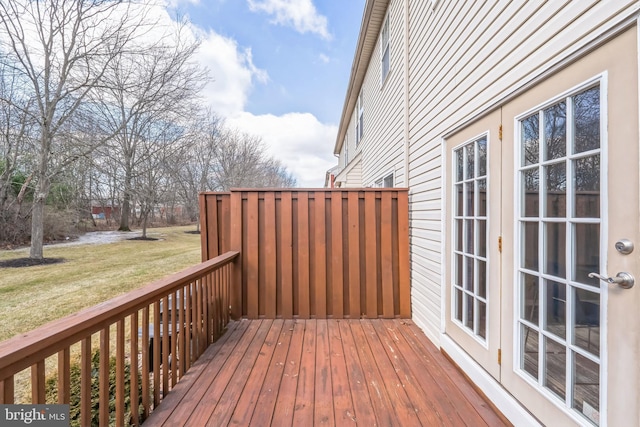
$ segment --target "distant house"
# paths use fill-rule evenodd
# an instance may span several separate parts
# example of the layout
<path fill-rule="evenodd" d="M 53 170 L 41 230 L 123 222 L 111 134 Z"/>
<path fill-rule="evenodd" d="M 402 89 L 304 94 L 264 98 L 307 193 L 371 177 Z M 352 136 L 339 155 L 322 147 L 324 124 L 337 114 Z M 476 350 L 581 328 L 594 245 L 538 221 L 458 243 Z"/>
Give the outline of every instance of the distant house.
<path fill-rule="evenodd" d="M 639 2 L 629 0 L 509 1 L 367 0 L 334 152 L 339 158 L 334 185 L 346 187 L 394 186 L 410 188 L 410 218 L 412 307 L 414 320 L 434 343 L 444 350 L 514 424 L 633 426 L 640 422 L 640 286 L 628 288 L 591 277 L 593 272 L 628 286 L 624 272 L 640 277 L 640 257 L 621 238 L 640 244 L 639 109 Z"/>
<path fill-rule="evenodd" d="M 119 207 L 97 205 L 93 204 L 91 208 L 91 212 L 94 219 L 103 220 L 108 220 L 112 219 L 114 215 L 119 215 Z"/>

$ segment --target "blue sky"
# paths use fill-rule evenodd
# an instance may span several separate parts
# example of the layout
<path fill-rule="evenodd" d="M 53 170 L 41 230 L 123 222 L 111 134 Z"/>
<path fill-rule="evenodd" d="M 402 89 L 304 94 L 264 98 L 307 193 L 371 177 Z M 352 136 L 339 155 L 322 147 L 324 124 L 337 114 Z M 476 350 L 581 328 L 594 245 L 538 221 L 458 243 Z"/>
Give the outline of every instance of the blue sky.
<path fill-rule="evenodd" d="M 173 0 L 173 8 L 181 14 L 187 15 L 202 39 L 199 60 L 209 68 L 213 82 L 205 89 L 205 97 L 215 111 L 226 119 L 227 125 L 261 137 L 267 146 L 269 153 L 280 159 L 297 178 L 300 187 L 318 187 L 324 185 L 324 171 L 338 163 L 332 153 L 358 35 L 365 0 Z"/>

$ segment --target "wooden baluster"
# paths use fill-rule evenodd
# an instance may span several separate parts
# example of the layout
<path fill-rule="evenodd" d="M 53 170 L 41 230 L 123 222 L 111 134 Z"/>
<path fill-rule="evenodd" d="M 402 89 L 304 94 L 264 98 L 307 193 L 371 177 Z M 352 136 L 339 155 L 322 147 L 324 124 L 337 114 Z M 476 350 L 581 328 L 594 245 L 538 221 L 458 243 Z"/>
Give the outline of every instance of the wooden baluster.
<path fill-rule="evenodd" d="M 192 338 L 194 335 L 192 315 L 192 285 L 190 282 L 185 288 L 185 299 L 186 303 L 185 312 L 185 322 L 186 326 L 185 341 L 185 372 L 189 370 L 191 365 L 192 349 Z"/>
<path fill-rule="evenodd" d="M 92 372 L 91 359 L 91 338 L 90 336 L 82 340 L 81 345 L 81 397 L 80 401 L 81 407 L 80 415 L 81 415 L 80 425 L 85 426 L 92 425 L 92 419 L 91 384 L 91 376 Z"/>
<path fill-rule="evenodd" d="M 142 313 L 142 340 L 141 344 L 142 354 L 142 392 L 143 418 L 146 419 L 150 414 L 150 392 L 149 388 L 150 384 L 150 369 L 152 368 L 149 363 L 151 354 L 153 354 L 149 343 L 149 310 L 148 306 L 143 308 Z"/>
<path fill-rule="evenodd" d="M 177 321 L 176 317 L 179 303 L 176 291 L 170 295 L 172 295 L 173 305 L 171 308 L 171 325 L 170 329 L 172 333 L 170 342 L 171 346 L 171 358 L 172 362 L 170 367 L 171 369 L 171 388 L 173 388 L 177 381 L 177 371 L 178 367 L 177 352 L 177 341 L 179 337 L 182 330 L 177 328 Z"/>
<path fill-rule="evenodd" d="M 116 400 L 115 398 L 116 406 L 116 417 L 115 422 L 117 427 L 122 427 L 124 424 L 124 412 L 125 390 L 125 333 L 124 334 L 125 328 L 124 320 L 118 320 L 116 328 Z"/>
<path fill-rule="evenodd" d="M 130 390 L 131 412 L 131 424 L 137 427 L 140 423 L 139 414 L 139 391 L 138 387 L 139 381 L 139 373 L 138 368 L 139 358 L 138 335 L 138 310 L 130 316 Z"/>
<path fill-rule="evenodd" d="M 181 287 L 178 291 L 178 313 L 180 329 L 178 345 L 178 357 L 176 361 L 177 363 L 179 360 L 179 365 L 175 369 L 179 369 L 179 373 L 178 378 L 181 378 L 186 373 L 184 372 L 185 366 L 185 343 L 186 335 L 189 334 L 189 330 L 188 326 L 185 321 L 185 312 L 184 307 L 185 303 L 184 296 L 184 287 Z"/>
<path fill-rule="evenodd" d="M 99 383 L 99 422 L 100 426 L 109 426 L 109 402 L 110 398 L 109 394 L 110 378 L 110 327 L 105 327 L 100 334 L 100 350 Z"/>
<path fill-rule="evenodd" d="M 45 404 L 45 365 L 44 360 L 41 360 L 31 367 L 31 376 L 32 398 L 32 404 Z"/>
<path fill-rule="evenodd" d="M 14 404 L 14 377 L 13 375 L 6 378 L 2 381 L 0 381 L 0 404 Z"/>
<path fill-rule="evenodd" d="M 210 330 L 209 323 L 208 291 L 209 281 L 209 277 L 206 275 L 200 278 L 201 285 L 202 317 L 203 330 L 202 333 L 202 340 L 200 353 L 201 355 L 208 344 Z"/>
<path fill-rule="evenodd" d="M 70 348 L 68 347 L 58 353 L 58 400 L 58 404 L 70 404 Z"/>
<path fill-rule="evenodd" d="M 200 280 L 196 280 L 194 284 L 194 295 L 195 317 L 194 323 L 196 324 L 195 328 L 196 344 L 195 348 L 194 361 L 199 357 L 201 353 L 200 349 L 202 344 L 202 323 L 201 300 L 201 295 Z"/>
<path fill-rule="evenodd" d="M 173 331 L 169 330 L 170 306 L 169 307 L 168 295 L 163 298 L 163 311 L 160 315 L 162 320 L 161 336 L 162 350 L 161 364 L 162 362 L 162 398 L 166 397 L 168 391 L 169 379 L 169 360 L 170 342 Z"/>
<path fill-rule="evenodd" d="M 153 401 L 154 409 L 160 403 L 160 377 L 161 376 L 160 367 L 161 362 L 160 355 L 160 345 L 161 341 L 160 324 L 160 304 L 158 300 L 154 304 L 153 332 L 154 330 L 153 339 L 153 358 L 152 356 L 153 364 Z"/>

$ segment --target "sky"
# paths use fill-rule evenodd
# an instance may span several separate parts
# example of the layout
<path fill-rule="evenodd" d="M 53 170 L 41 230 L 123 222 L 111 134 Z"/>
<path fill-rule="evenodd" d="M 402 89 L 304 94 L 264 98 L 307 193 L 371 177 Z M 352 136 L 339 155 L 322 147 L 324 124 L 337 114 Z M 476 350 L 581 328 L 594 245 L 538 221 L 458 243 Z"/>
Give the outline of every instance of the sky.
<path fill-rule="evenodd" d="M 338 163 L 333 151 L 361 21 L 365 0 L 171 0 L 167 7 L 172 15 L 188 17 L 202 41 L 197 60 L 208 68 L 212 80 L 203 93 L 204 98 L 216 113 L 224 118 L 227 126 L 262 138 L 269 154 L 280 160 L 296 178 L 300 188 L 323 187 L 326 171 Z"/>

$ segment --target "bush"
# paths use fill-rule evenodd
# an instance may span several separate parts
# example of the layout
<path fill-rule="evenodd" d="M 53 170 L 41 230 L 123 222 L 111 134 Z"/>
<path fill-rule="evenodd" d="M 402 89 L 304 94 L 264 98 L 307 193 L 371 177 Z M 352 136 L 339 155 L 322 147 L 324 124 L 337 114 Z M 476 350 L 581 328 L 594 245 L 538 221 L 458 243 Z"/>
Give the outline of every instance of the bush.
<path fill-rule="evenodd" d="M 70 425 L 73 427 L 80 427 L 81 368 L 79 360 L 76 360 L 71 363 L 70 372 Z M 96 350 L 92 353 L 91 364 L 91 425 L 96 427 L 99 423 L 99 379 L 100 351 Z M 110 414 L 109 425 L 115 425 L 116 387 L 116 358 L 112 356 L 109 360 L 109 410 Z M 130 380 L 131 376 L 130 363 L 125 362 L 124 368 L 125 396 L 124 402 L 125 406 L 125 425 L 131 425 L 131 400 L 130 396 L 131 384 Z M 57 402 L 57 391 L 58 375 L 56 373 L 46 378 L 46 402 Z M 139 374 L 138 379 L 139 413 L 139 421 L 143 422 L 142 393 L 142 380 Z"/>

